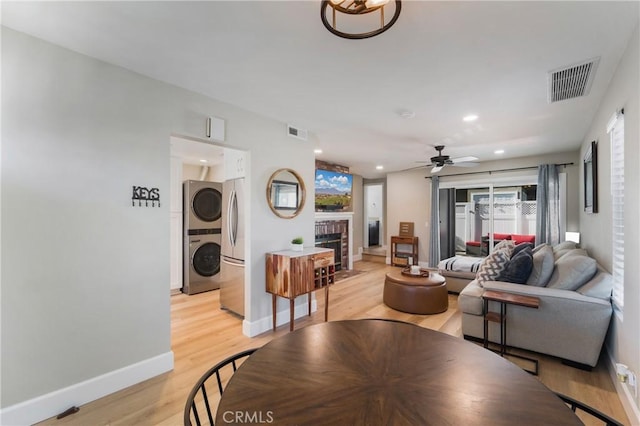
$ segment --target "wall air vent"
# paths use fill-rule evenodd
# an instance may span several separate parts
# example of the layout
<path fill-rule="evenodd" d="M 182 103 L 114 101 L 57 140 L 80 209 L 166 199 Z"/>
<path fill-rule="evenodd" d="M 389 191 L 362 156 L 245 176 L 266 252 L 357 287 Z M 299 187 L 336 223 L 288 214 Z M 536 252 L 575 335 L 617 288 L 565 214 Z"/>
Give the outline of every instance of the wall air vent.
<path fill-rule="evenodd" d="M 569 99 L 588 95 L 592 84 L 599 61 L 599 58 L 594 58 L 580 63 L 550 71 L 548 74 L 548 102 L 551 103 Z"/>
<path fill-rule="evenodd" d="M 290 125 L 287 125 L 287 134 L 292 137 L 306 141 L 308 137 L 307 132 L 307 130 L 300 129 Z"/>

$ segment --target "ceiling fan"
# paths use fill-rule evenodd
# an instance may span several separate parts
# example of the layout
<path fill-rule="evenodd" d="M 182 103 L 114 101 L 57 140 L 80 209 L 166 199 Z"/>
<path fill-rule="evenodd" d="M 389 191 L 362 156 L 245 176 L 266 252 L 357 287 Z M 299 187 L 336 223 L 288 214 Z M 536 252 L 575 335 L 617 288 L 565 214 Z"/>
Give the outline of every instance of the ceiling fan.
<path fill-rule="evenodd" d="M 451 159 L 449 155 L 443 155 L 442 152 L 446 146 L 441 145 L 433 147 L 438 151 L 438 155 L 430 158 L 430 163 L 426 166 L 433 166 L 431 173 L 433 174 L 439 172 L 443 167 L 448 165 L 452 166 L 461 167 L 474 167 L 480 165 L 474 161 L 479 159 L 476 157 L 470 156 L 455 158 Z"/>

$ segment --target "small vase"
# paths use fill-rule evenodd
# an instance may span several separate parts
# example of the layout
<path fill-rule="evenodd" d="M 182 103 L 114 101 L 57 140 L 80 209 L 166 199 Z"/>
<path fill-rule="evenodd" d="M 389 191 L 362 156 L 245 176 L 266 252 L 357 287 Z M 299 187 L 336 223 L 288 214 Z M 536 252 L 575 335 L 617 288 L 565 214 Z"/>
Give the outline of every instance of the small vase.
<path fill-rule="evenodd" d="M 304 249 L 304 248 L 303 244 L 299 244 L 291 243 L 291 250 L 294 251 L 298 251 L 302 252 Z"/>

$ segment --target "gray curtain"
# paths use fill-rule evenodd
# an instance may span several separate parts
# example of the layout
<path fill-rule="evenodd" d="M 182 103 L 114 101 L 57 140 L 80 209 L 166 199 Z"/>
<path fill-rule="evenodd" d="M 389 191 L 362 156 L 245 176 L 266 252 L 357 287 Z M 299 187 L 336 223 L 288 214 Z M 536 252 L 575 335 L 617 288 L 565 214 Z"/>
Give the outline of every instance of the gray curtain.
<path fill-rule="evenodd" d="M 536 245 L 544 243 L 554 245 L 560 243 L 560 224 L 559 207 L 560 203 L 559 192 L 559 182 L 557 166 L 553 164 L 545 164 L 538 167 L 536 226 Z"/>
<path fill-rule="evenodd" d="M 431 176 L 432 183 L 431 192 L 431 216 L 430 233 L 429 267 L 436 267 L 440 260 L 440 243 L 439 220 L 439 176 Z"/>

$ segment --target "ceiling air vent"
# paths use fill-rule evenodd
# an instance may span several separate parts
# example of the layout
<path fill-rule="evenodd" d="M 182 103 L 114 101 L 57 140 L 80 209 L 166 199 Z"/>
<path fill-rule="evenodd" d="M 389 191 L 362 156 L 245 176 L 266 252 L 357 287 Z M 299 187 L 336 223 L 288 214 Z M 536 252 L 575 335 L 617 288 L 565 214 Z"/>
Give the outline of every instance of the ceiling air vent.
<path fill-rule="evenodd" d="M 307 132 L 307 130 L 300 129 L 288 124 L 287 127 L 287 133 L 289 136 L 297 138 L 306 141 L 308 137 Z"/>
<path fill-rule="evenodd" d="M 551 103 L 569 99 L 588 95 L 599 62 L 599 58 L 595 58 L 573 65 L 553 70 L 548 73 L 548 101 Z"/>

